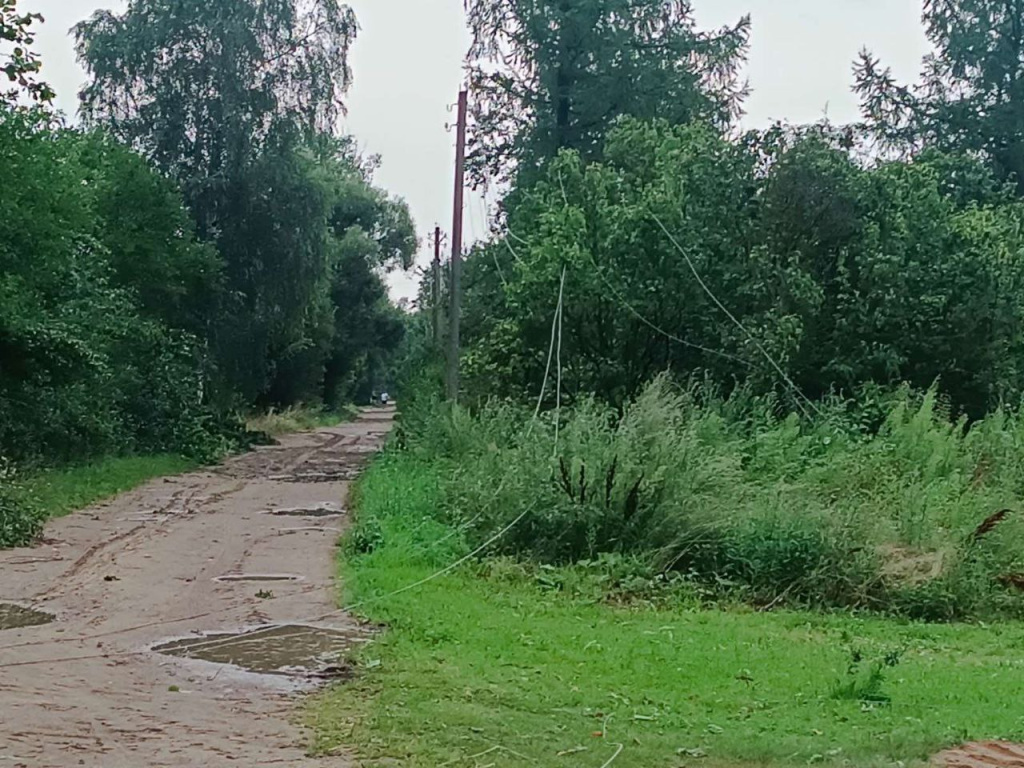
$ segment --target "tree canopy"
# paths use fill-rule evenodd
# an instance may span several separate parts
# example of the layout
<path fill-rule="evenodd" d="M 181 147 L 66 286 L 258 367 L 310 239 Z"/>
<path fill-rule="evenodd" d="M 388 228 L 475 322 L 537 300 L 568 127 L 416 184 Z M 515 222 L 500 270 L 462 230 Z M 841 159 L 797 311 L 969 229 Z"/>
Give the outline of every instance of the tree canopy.
<path fill-rule="evenodd" d="M 47 110 L 0 105 L 0 155 L 6 193 L 0 200 L 0 457 L 45 461 L 81 458 L 116 450 L 171 450 L 208 455 L 220 449 L 236 410 L 304 402 L 339 405 L 376 387 L 404 331 L 404 317 L 388 302 L 384 272 L 409 265 L 418 242 L 407 204 L 373 185 L 374 160 L 362 157 L 353 141 L 335 132 L 351 76 L 346 55 L 358 28 L 351 10 L 335 0 L 230 0 L 215 4 L 181 0 L 131 0 L 121 14 L 103 11 L 75 28 L 79 54 L 91 78 L 82 92 L 85 128 L 66 128 Z M 36 14 L 18 14 L 11 0 L 3 0 L 0 11 L 3 39 L 14 43 L 8 74 L 40 101 L 49 93 L 34 80 L 40 62 L 27 51 Z"/>
<path fill-rule="evenodd" d="M 664 118 L 676 123 L 702 118 L 723 126 L 740 113 L 745 87 L 737 75 L 744 58 L 749 34 L 749 18 L 740 19 L 734 27 L 710 32 L 697 30 L 690 0 L 466 0 L 473 41 L 468 57 L 473 94 L 474 131 L 470 159 L 478 180 L 506 175 L 515 167 L 531 168 L 562 149 L 577 150 L 585 160 L 599 157 L 606 133 L 617 117 Z"/>
<path fill-rule="evenodd" d="M 83 119 L 90 125 L 98 125 L 140 153 L 182 184 L 204 238 L 213 235 L 234 212 L 225 190 L 249 164 L 264 153 L 277 151 L 282 144 L 334 133 L 351 77 L 347 54 L 358 30 L 353 11 L 336 0 L 225 0 L 213 4 L 202 0 L 132 0 L 122 14 L 102 10 L 75 28 L 79 57 L 91 77 L 81 94 Z"/>
<path fill-rule="evenodd" d="M 325 367 L 333 344 L 344 334 L 362 332 L 337 325 L 346 318 L 381 307 L 380 271 L 407 264 L 417 244 L 406 205 L 373 188 L 368 169 L 350 143 L 337 136 L 337 125 L 352 78 L 347 56 L 358 29 L 352 10 L 336 0 L 228 0 L 215 4 L 193 0 L 132 0 L 122 14 L 103 11 L 75 28 L 79 56 L 92 78 L 81 94 L 86 123 L 103 129 L 137 151 L 180 185 L 202 241 L 214 244 L 224 261 L 224 288 L 209 336 L 228 396 L 268 404 L 323 397 Z M 341 268 L 353 270 L 350 228 L 357 228 L 367 245 L 357 254 L 365 263 L 357 281 L 365 293 L 345 292 L 345 307 L 331 301 Z"/>
<path fill-rule="evenodd" d="M 922 20 L 934 52 L 925 57 L 921 81 L 915 85 L 900 84 L 878 59 L 865 50 L 856 69 L 856 91 L 860 95 L 868 126 L 886 147 L 907 153 L 930 147 L 948 151 L 977 153 L 986 158 L 1000 180 L 1008 180 L 1024 191 L 1024 7 L 1016 0 L 925 0 Z"/>
<path fill-rule="evenodd" d="M 24 93 L 37 102 L 50 102 L 55 94 L 48 85 L 37 78 L 41 65 L 41 61 L 31 48 L 35 41 L 33 29 L 34 24 L 44 21 L 42 15 L 37 13 L 19 13 L 16 7 L 16 0 L 0 0 L 0 65 L 0 73 L 6 76 L 11 86 L 6 90 L 0 90 L 0 102 L 16 103 Z"/>
<path fill-rule="evenodd" d="M 958 405 L 976 413 L 1024 393 L 1024 352 L 1018 331 L 1024 316 L 1024 245 L 1018 235 L 1024 208 L 1011 201 L 962 204 L 945 190 L 948 160 L 938 155 L 913 163 L 890 163 L 876 169 L 861 168 L 827 133 L 770 131 L 730 142 L 708 127 L 625 121 L 609 134 L 603 162 L 586 163 L 577 152 L 563 151 L 508 212 L 507 234 L 469 260 L 467 312 L 468 365 L 471 385 L 523 395 L 540 391 L 562 271 L 566 274 L 560 332 L 564 390 L 575 398 L 594 393 L 621 406 L 660 372 L 708 376 L 727 388 L 746 381 L 757 389 L 791 390 L 775 365 L 811 399 L 837 391 L 853 393 L 868 383 L 908 382 L 925 389 L 938 379 Z"/>
<path fill-rule="evenodd" d="M 0 196 L 0 454 L 26 459 L 75 459 L 113 451 L 175 451 L 207 456 L 218 448 L 213 413 L 203 395 L 204 371 L 197 363 L 205 315 L 204 298 L 216 291 L 221 265 L 215 251 L 195 241 L 189 218 L 171 184 L 149 170 L 142 159 L 103 137 L 50 128 L 46 115 L 0 108 L 0 160 L 5 170 L 5 185 L 16 193 Z"/>

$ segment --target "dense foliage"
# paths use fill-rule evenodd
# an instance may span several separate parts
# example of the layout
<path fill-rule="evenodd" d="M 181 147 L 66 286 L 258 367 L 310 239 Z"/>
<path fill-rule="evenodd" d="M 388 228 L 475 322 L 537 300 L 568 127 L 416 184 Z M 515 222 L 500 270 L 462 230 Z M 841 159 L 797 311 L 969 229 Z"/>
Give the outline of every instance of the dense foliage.
<path fill-rule="evenodd" d="M 576 153 L 563 152 L 508 213 L 508 235 L 483 247 L 468 266 L 467 368 L 478 389 L 520 394 L 540 392 L 563 268 L 565 272 L 561 349 L 563 388 L 573 398 L 592 393 L 619 405 L 634 395 L 658 372 L 705 373 L 726 386 L 745 381 L 759 388 L 791 389 L 776 367 L 813 399 L 834 390 L 853 393 L 866 383 L 909 383 L 925 389 L 938 380 L 957 406 L 978 415 L 1005 399 L 1015 403 L 1022 393 L 1024 354 L 1019 335 L 1024 312 L 1024 246 L 1019 235 L 1024 208 L 999 191 L 982 167 L 936 154 L 911 164 L 892 163 L 869 169 L 859 166 L 821 130 L 794 136 L 777 130 L 730 142 L 705 126 L 627 121 L 610 132 L 603 161 L 587 163 Z M 952 174 L 971 175 L 993 190 L 990 201 L 964 203 L 948 192 Z"/>
<path fill-rule="evenodd" d="M 351 80 L 347 57 L 357 27 L 350 9 L 334 1 L 244 0 L 214 4 L 135 0 L 120 14 L 101 12 L 75 29 L 80 55 L 92 78 L 82 93 L 85 129 L 66 128 L 59 114 L 13 105 L 0 106 L 0 166 L 5 170 L 0 206 L 0 439 L 1 545 L 23 540 L 35 530 L 37 518 L 11 491 L 6 461 L 43 466 L 115 453 L 173 452 L 208 460 L 238 442 L 241 412 L 314 403 L 336 408 L 380 386 L 405 329 L 404 315 L 389 303 L 383 277 L 388 269 L 408 266 L 418 243 L 408 207 L 372 184 L 376 160 L 362 157 L 352 141 L 335 133 L 343 95 Z M 27 45 L 33 16 L 17 16 L 9 0 L 1 6 L 4 38 Z M 38 61 L 23 51 L 17 81 L 39 100 L 48 93 L 32 79 Z"/>
<path fill-rule="evenodd" d="M 480 246 L 467 265 L 465 356 L 470 392 L 536 396 L 553 362 L 569 399 L 593 395 L 620 407 L 660 371 L 708 376 L 727 389 L 739 383 L 787 393 L 786 404 L 810 416 L 814 400 L 833 391 L 853 396 L 865 385 L 929 387 L 936 383 L 958 411 L 978 417 L 1002 402 L 1017 404 L 1024 391 L 1024 340 L 1021 336 L 1021 205 L 1015 193 L 1020 138 L 1021 8 L 1003 0 L 929 0 L 923 19 L 935 49 L 919 89 L 900 88 L 868 53 L 855 70 L 855 90 L 862 96 L 869 128 L 779 127 L 743 135 L 723 130 L 742 104 L 736 72 L 744 53 L 748 22 L 709 34 L 695 28 L 689 3 L 634 0 L 534 3 L 479 0 L 467 4 L 474 38 L 469 57 L 477 89 L 476 156 L 480 168 L 515 167 L 493 240 Z M 863 154 L 872 134 L 900 152 L 897 160 Z"/>
<path fill-rule="evenodd" d="M 693 27 L 689 3 L 601 0 L 567 3 L 478 0 L 467 4 L 475 38 L 469 58 L 477 89 L 474 156 L 480 181 L 501 170 L 509 184 L 490 240 L 477 245 L 467 261 L 463 357 L 466 410 L 408 409 L 402 443 L 442 464 L 448 524 L 466 535 L 466 544 L 545 564 L 595 563 L 610 581 L 617 571 L 605 558 L 627 558 L 666 583 L 684 579 L 715 596 L 729 593 L 769 607 L 784 602 L 887 610 L 933 619 L 1020 612 L 1019 497 L 1020 407 L 1024 394 L 1024 270 L 1020 88 L 1024 8 L 1001 0 L 928 0 L 923 18 L 934 47 L 921 88 L 903 88 L 867 53 L 853 73 L 866 116 L 865 126 L 781 126 L 742 134 L 728 120 L 743 107 L 735 75 L 744 53 L 747 25 L 708 34 Z M 417 360 L 430 359 L 426 317 L 417 319 Z M 436 363 L 421 364 L 423 390 Z"/>
<path fill-rule="evenodd" d="M 216 184 L 230 180 L 242 167 L 287 138 L 331 134 L 342 109 L 342 100 L 351 80 L 347 53 L 358 29 L 351 9 L 335 0 L 222 0 L 214 5 L 200 0 L 132 0 L 122 14 L 102 10 L 75 28 L 79 55 L 92 77 L 80 96 L 86 121 L 98 123 L 154 161 L 158 168 L 185 182 L 188 200 L 206 202 L 196 214 L 205 235 L 232 213 Z"/>
<path fill-rule="evenodd" d="M 1010 181 L 1024 192 L 1024 9 L 1017 0 L 925 0 L 923 21 L 933 52 L 925 58 L 921 82 L 915 86 L 900 85 L 878 59 L 865 51 L 856 70 L 856 89 L 862 100 L 869 127 L 885 146 L 903 152 L 915 152 L 928 147 L 979 154 L 987 160 L 999 178 Z"/>
<path fill-rule="evenodd" d="M 740 598 L 764 607 L 784 604 L 878 610 L 931 620 L 1021 614 L 1023 520 L 1012 512 L 1024 474 L 1021 417 L 998 409 L 975 425 L 951 420 L 948 408 L 933 392 L 918 397 L 905 390 L 885 398 L 820 402 L 821 415 L 813 425 L 803 424 L 796 414 L 781 417 L 777 399 L 739 389 L 726 399 L 704 383 L 678 388 L 663 377 L 655 380 L 620 413 L 592 398 L 534 421 L 529 408 L 493 402 L 475 414 L 406 404 L 402 438 L 411 454 L 442 464 L 437 474 L 444 500 L 438 516 L 468 553 L 480 548 L 551 566 L 590 564 L 611 593 L 643 587 L 649 596 L 671 597 L 673 587 L 709 598 Z M 366 528 L 353 546 L 376 547 L 373 530 Z"/>
<path fill-rule="evenodd" d="M 343 110 L 343 96 L 351 81 L 347 53 L 358 29 L 351 9 L 333 0 L 299 3 L 294 0 L 232 0 L 222 3 L 135 0 L 122 15 L 102 11 L 76 28 L 79 54 L 93 78 L 82 94 L 85 119 L 127 143 L 180 184 L 202 240 L 215 243 L 225 263 L 225 303 L 220 320 L 211 327 L 211 338 L 229 393 L 241 392 L 246 400 L 278 405 L 322 395 L 320 361 L 330 354 L 329 397 L 363 354 L 365 322 L 383 322 L 383 290 L 373 270 L 409 260 L 416 240 L 405 206 L 365 188 L 368 179 L 349 146 L 330 137 Z M 338 341 L 335 324 L 351 320 L 351 341 Z M 357 242 L 349 227 L 360 227 L 366 242 Z M 337 308 L 351 317 L 332 316 Z"/>
<path fill-rule="evenodd" d="M 102 137 L 49 127 L 43 114 L 9 111 L 0 113 L 0 160 L 5 170 L 5 194 L 0 200 L 0 446 L 9 457 L 67 460 L 117 450 L 206 452 L 212 448 L 205 437 L 209 411 L 203 400 L 203 377 L 197 331 L 203 327 L 204 298 L 215 290 L 221 264 L 215 252 L 195 241 L 189 219 L 170 183 L 154 175 L 137 156 Z"/>
<path fill-rule="evenodd" d="M 467 12 L 474 40 L 469 55 L 475 129 L 470 161 L 480 182 L 516 170 L 529 171 L 562 149 L 574 149 L 586 159 L 599 157 L 607 130 L 617 116 L 662 117 L 677 123 L 703 118 L 724 126 L 738 114 L 744 87 L 736 75 L 748 42 L 749 18 L 741 19 L 735 27 L 708 33 L 697 30 L 690 0 L 467 0 Z"/>

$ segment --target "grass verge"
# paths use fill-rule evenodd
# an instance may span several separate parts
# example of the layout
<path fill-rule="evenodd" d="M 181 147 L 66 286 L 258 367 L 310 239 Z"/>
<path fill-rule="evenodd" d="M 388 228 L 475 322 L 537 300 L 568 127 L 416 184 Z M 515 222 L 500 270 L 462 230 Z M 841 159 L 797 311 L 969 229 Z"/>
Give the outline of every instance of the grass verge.
<path fill-rule="evenodd" d="M 46 520 L 65 515 L 130 490 L 153 478 L 174 475 L 189 471 L 200 465 L 198 460 L 174 454 L 159 454 L 139 456 L 109 457 L 83 464 L 43 470 L 18 476 L 6 464 L 0 463 L 0 548 L 29 544 L 41 531 Z M 271 412 L 248 422 L 250 432 L 260 432 L 274 436 L 334 424 L 353 417 L 358 412 L 354 407 L 333 413 L 305 408 L 293 408 L 281 413 Z"/>
<path fill-rule="evenodd" d="M 379 460 L 363 479 L 356 493 L 357 523 L 348 540 L 341 572 L 351 600 L 368 601 L 361 611 L 390 628 L 362 656 L 363 671 L 355 682 L 326 691 L 310 702 L 315 752 L 323 754 L 354 747 L 367 765 L 440 766 L 623 766 L 856 764 L 866 766 L 921 762 L 940 748 L 971 738 L 1024 739 L 1024 721 L 1015 702 L 1024 683 L 1024 625 L 931 625 L 839 614 L 705 609 L 683 597 L 676 604 L 615 606 L 551 589 L 551 571 L 500 564 L 462 569 L 395 596 L 382 597 L 431 575 L 466 551 L 460 537 L 438 520 L 444 464 L 426 464 L 403 453 Z"/>
<path fill-rule="evenodd" d="M 198 464 L 195 460 L 172 454 L 145 456 L 111 457 L 86 464 L 39 471 L 23 476 L 17 476 L 0 465 L 0 548 L 29 545 L 40 534 L 47 519 L 65 515 L 134 488 L 153 478 L 181 473 L 194 468 Z"/>
<path fill-rule="evenodd" d="M 172 453 L 147 456 L 111 457 L 87 464 L 39 472 L 25 477 L 20 491 L 50 517 L 62 516 L 133 489 L 153 478 L 178 474 L 194 469 L 198 462 Z"/>
<path fill-rule="evenodd" d="M 354 406 L 346 406 L 336 411 L 330 411 L 302 406 L 295 406 L 282 411 L 272 410 L 266 413 L 250 417 L 246 422 L 247 431 L 266 434 L 274 437 L 289 433 L 336 425 L 343 422 L 353 420 L 360 411 Z"/>

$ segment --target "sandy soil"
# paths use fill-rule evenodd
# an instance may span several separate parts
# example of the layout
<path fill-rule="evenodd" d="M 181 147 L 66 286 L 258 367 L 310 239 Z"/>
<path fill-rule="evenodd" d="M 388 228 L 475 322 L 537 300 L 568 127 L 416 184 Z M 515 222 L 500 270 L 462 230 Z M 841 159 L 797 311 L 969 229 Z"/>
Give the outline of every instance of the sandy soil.
<path fill-rule="evenodd" d="M 1024 764 L 1024 745 L 1000 741 L 986 741 L 967 744 L 941 753 L 932 760 L 933 764 L 945 768 L 1022 768 Z"/>
<path fill-rule="evenodd" d="M 232 631 L 261 625 L 310 620 L 331 613 L 336 606 L 334 552 L 344 518 L 270 515 L 276 509 L 344 503 L 349 481 L 384 438 L 393 423 L 391 411 L 368 411 L 355 423 L 282 439 L 281 444 L 240 456 L 212 470 L 159 480 L 100 506 L 51 523 L 39 547 L 0 552 L 0 601 L 11 601 L 53 612 L 58 620 L 46 625 L 0 631 L 0 768 L 86 766 L 109 768 L 349 765 L 344 757 L 316 761 L 304 756 L 304 736 L 296 724 L 298 685 L 292 678 L 245 673 L 235 667 L 170 657 L 150 651 L 155 644 L 203 632 Z M 216 581 L 217 577 L 241 573 L 297 575 L 301 580 L 267 583 Z M 354 620 L 334 614 L 321 625 L 355 629 Z M 256 597 L 265 588 L 274 596 Z"/>

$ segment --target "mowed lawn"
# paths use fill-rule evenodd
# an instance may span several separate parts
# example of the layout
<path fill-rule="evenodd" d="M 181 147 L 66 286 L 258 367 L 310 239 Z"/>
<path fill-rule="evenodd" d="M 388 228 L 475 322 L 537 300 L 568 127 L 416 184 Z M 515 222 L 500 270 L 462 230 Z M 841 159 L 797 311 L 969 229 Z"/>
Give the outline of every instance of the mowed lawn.
<path fill-rule="evenodd" d="M 437 483 L 429 468 L 398 457 L 377 463 L 359 487 L 357 537 L 372 537 L 371 553 L 343 557 L 347 601 L 367 601 L 356 611 L 388 627 L 361 657 L 358 678 L 315 697 L 309 711 L 316 753 L 354 752 L 369 765 L 436 766 L 627 766 L 847 764 L 861 766 L 911 764 L 924 761 L 941 748 L 976 737 L 1024 738 L 1024 625 L 928 625 L 842 615 L 728 609 L 619 607 L 578 599 L 542 587 L 529 578 L 469 566 L 396 595 L 389 595 L 433 574 L 458 557 L 451 533 L 434 520 L 431 505 L 438 504 Z"/>

